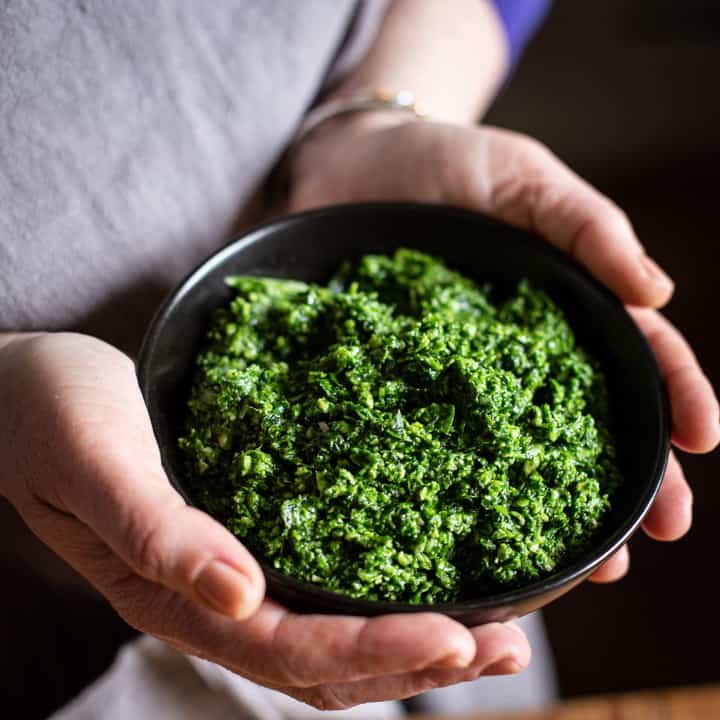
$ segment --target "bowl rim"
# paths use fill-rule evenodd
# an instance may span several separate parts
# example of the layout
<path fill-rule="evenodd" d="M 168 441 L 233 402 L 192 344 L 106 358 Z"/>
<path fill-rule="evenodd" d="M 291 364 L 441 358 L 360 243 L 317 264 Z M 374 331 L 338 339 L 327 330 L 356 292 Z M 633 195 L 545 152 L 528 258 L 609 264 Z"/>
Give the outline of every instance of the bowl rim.
<path fill-rule="evenodd" d="M 287 575 L 255 557 L 268 581 L 284 585 L 299 596 L 312 597 L 327 606 L 340 604 L 363 615 L 392 613 L 435 612 L 447 614 L 476 610 L 487 610 L 509 606 L 571 586 L 586 577 L 619 549 L 635 533 L 660 489 L 669 458 L 671 417 L 667 390 L 655 354 L 646 338 L 619 299 L 584 267 L 567 254 L 535 234 L 478 212 L 449 205 L 417 202 L 378 201 L 330 205 L 280 216 L 251 226 L 200 262 L 168 293 L 157 309 L 146 331 L 136 363 L 138 380 L 147 408 L 151 412 L 151 370 L 155 347 L 168 318 L 176 306 L 214 270 L 236 254 L 283 229 L 317 217 L 342 215 L 360 212 L 388 212 L 405 211 L 449 215 L 514 232 L 518 241 L 562 264 L 567 270 L 580 275 L 617 310 L 618 318 L 637 339 L 652 367 L 654 392 L 659 407 L 657 452 L 653 469 L 642 493 L 636 500 L 632 511 L 605 541 L 550 575 L 512 589 L 475 598 L 442 603 L 413 603 L 355 598 Z M 163 454 L 162 463 L 170 483 L 181 495 L 189 505 L 194 506 Z M 154 429 L 156 420 L 151 417 Z"/>

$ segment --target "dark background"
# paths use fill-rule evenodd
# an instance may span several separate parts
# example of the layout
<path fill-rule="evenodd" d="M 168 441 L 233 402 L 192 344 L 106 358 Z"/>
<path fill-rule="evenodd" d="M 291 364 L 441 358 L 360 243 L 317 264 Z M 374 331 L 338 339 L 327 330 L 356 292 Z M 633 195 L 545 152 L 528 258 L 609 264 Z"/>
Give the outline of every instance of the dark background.
<path fill-rule="evenodd" d="M 720 387 L 720 343 L 714 318 L 718 296 L 717 201 L 720 153 L 720 4 L 710 0 L 605 0 L 599 2 L 557 1 L 543 31 L 529 48 L 514 78 L 490 113 L 490 122 L 534 135 L 627 210 L 643 243 L 676 280 L 677 294 L 665 312 L 688 336 L 714 385 Z M 720 513 L 719 453 L 682 459 L 695 493 L 696 524 L 688 537 L 671 545 L 660 545 L 638 535 L 631 543 L 633 568 L 628 578 L 612 586 L 583 585 L 547 609 L 546 616 L 564 695 L 571 695 L 720 681 L 716 647 L 720 647 L 720 626 L 713 588 L 718 559 L 716 520 Z M 40 719 L 78 691 L 110 663 L 118 646 L 132 632 L 42 547 L 26 538 L 26 531 L 8 508 L 0 504 L 0 716 Z"/>
<path fill-rule="evenodd" d="M 490 113 L 488 122 L 528 133 L 544 143 L 627 211 L 643 244 L 676 281 L 677 293 L 665 312 L 689 339 L 714 386 L 720 388 L 720 338 L 716 319 L 720 266 L 718 195 L 720 181 L 720 3 L 700 0 L 605 0 L 599 2 L 557 1 L 544 27 L 526 53 L 515 77 Z M 695 525 L 688 536 L 675 544 L 657 544 L 638 534 L 631 543 L 632 567 L 630 575 L 617 584 L 606 586 L 585 584 L 547 608 L 546 617 L 564 695 L 569 695 L 720 681 L 720 617 L 713 575 L 718 570 L 718 518 L 720 514 L 720 452 L 707 456 L 681 458 L 695 495 Z"/>

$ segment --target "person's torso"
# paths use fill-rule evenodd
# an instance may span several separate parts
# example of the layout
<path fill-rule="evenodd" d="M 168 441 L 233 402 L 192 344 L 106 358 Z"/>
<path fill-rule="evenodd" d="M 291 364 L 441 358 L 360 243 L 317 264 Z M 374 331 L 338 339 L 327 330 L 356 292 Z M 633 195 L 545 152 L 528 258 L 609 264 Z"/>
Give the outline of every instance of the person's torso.
<path fill-rule="evenodd" d="M 242 208 L 278 157 L 322 83 L 348 27 L 356 4 L 353 0 L 215 0 L 206 3 L 187 0 L 62 0 L 11 0 L 0 9 L 0 330 L 77 328 L 91 331 L 132 350 L 160 295 L 194 264 L 225 241 Z"/>

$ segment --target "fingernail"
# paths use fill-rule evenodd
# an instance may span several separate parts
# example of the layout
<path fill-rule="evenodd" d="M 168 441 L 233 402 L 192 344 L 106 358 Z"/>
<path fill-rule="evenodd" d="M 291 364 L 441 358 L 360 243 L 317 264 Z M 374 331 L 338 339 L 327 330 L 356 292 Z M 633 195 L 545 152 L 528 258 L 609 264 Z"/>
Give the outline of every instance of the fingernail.
<path fill-rule="evenodd" d="M 660 288 L 669 290 L 673 288 L 674 284 L 670 277 L 666 274 L 654 260 L 648 256 L 644 255 L 641 259 L 641 263 L 643 271 L 647 278 L 657 285 Z"/>
<path fill-rule="evenodd" d="M 525 669 L 513 656 L 507 656 L 487 666 L 481 675 L 503 675 L 516 674 Z"/>
<path fill-rule="evenodd" d="M 248 587 L 248 581 L 245 575 L 223 562 L 214 559 L 199 574 L 194 583 L 194 587 L 201 600 L 213 610 L 237 619 L 242 619 Z"/>

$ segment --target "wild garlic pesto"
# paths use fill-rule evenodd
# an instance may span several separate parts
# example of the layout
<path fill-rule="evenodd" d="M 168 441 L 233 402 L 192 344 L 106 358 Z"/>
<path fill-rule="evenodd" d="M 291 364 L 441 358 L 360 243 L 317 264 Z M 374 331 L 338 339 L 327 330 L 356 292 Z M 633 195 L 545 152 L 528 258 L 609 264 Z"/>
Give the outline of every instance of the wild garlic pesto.
<path fill-rule="evenodd" d="M 179 441 L 187 459 L 187 484 L 196 503 L 221 521 L 258 557 L 286 574 L 353 597 L 418 603 L 447 601 L 516 586 L 549 573 L 585 548 L 609 507 L 609 498 L 620 480 L 609 430 L 605 383 L 596 363 L 576 344 L 566 320 L 547 295 L 522 282 L 513 296 L 494 305 L 487 290 L 431 257 L 405 248 L 391 257 L 370 255 L 342 268 L 326 288 L 287 280 L 235 276 L 226 280 L 237 294 L 228 306 L 216 311 L 192 390 L 185 433 Z"/>

